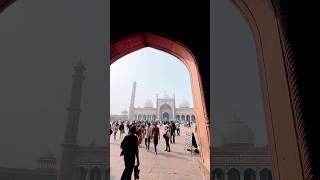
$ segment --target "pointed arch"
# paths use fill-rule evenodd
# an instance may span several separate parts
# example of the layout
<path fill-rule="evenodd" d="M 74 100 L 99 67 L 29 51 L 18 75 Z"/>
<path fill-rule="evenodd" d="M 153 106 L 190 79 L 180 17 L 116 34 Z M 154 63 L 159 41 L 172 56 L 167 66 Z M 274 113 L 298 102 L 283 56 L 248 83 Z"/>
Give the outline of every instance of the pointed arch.
<path fill-rule="evenodd" d="M 168 53 L 178 58 L 187 68 L 189 72 L 191 84 L 194 106 L 196 119 L 198 120 L 196 124 L 198 131 L 197 133 L 198 135 L 201 147 L 200 152 L 201 161 L 206 170 L 209 172 L 210 168 L 210 128 L 205 102 L 205 96 L 204 98 L 202 83 L 196 59 L 195 58 L 189 49 L 182 44 L 176 41 L 169 39 L 150 33 L 134 33 L 111 43 L 110 50 L 110 65 L 120 58 L 132 52 L 136 51 L 145 47 L 151 47 Z"/>

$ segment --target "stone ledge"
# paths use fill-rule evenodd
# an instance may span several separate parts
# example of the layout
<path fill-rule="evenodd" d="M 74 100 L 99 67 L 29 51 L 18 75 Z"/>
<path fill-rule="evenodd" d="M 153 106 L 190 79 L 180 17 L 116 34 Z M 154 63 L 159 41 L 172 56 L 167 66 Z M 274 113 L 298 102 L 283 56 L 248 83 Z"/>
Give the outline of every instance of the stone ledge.
<path fill-rule="evenodd" d="M 201 171 L 203 176 L 203 180 L 210 180 L 210 172 L 204 165 L 198 157 L 197 160 L 197 161 L 199 165 L 199 167 Z"/>

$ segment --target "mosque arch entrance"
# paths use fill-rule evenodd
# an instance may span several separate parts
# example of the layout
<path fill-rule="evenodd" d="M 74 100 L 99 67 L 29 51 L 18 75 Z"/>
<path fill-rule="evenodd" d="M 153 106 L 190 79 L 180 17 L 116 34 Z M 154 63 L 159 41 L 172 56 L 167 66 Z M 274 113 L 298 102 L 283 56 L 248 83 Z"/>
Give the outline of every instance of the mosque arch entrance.
<path fill-rule="evenodd" d="M 169 113 L 168 112 L 164 112 L 162 116 L 163 118 L 163 120 L 168 121 L 169 119 Z"/>
<path fill-rule="evenodd" d="M 136 51 L 145 47 L 149 47 L 157 49 L 168 53 L 176 57 L 181 60 L 183 64 L 185 64 L 189 72 L 193 97 L 194 106 L 196 122 L 196 126 L 198 130 L 197 135 L 199 140 L 200 150 L 200 161 L 204 170 L 209 174 L 210 166 L 210 130 L 209 121 L 206 108 L 201 79 L 197 64 L 195 58 L 189 49 L 184 46 L 178 42 L 158 36 L 154 34 L 148 33 L 135 33 L 122 38 L 116 41 L 111 43 L 110 52 L 110 65 L 120 58 L 132 52 Z M 164 111 L 169 113 L 169 117 L 173 119 L 175 118 L 173 114 L 170 109 L 170 111 Z M 161 117 L 162 112 L 159 116 Z"/>

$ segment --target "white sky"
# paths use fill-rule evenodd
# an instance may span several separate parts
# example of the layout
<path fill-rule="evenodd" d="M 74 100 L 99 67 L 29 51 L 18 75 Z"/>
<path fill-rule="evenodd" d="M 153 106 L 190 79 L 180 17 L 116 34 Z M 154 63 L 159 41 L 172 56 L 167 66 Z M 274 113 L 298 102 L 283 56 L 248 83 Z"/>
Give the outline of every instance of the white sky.
<path fill-rule="evenodd" d="M 160 98 L 165 92 L 171 97 L 175 94 L 176 96 L 176 107 L 180 104 L 184 98 L 188 101 L 191 107 L 193 106 L 192 95 L 189 73 L 185 65 L 177 58 L 165 52 L 151 48 L 144 48 L 127 55 L 121 58 L 112 64 L 110 68 L 110 114 L 119 114 L 124 110 L 128 110 L 131 96 L 133 82 L 136 81 L 137 83 L 135 105 L 137 107 L 142 107 L 147 99 L 150 98 L 155 105 L 156 94 L 158 93 Z"/>

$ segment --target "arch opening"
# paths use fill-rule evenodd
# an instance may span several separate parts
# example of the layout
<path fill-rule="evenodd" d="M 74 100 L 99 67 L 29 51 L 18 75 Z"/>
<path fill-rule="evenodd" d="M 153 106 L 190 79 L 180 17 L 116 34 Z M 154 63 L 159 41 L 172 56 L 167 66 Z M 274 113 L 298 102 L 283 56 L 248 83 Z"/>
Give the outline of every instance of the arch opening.
<path fill-rule="evenodd" d="M 189 73 L 191 85 L 195 114 L 197 134 L 199 140 L 200 152 L 200 161 L 204 168 L 209 172 L 210 166 L 210 141 L 209 122 L 207 114 L 202 86 L 201 78 L 198 70 L 197 63 L 195 58 L 190 51 L 184 46 L 178 42 L 162 37 L 149 33 L 136 33 L 123 38 L 111 43 L 110 52 L 110 65 L 116 61 L 120 58 L 130 53 L 146 47 L 149 47 L 163 51 L 176 57 L 185 65 Z M 176 118 L 173 114 L 171 118 Z"/>

